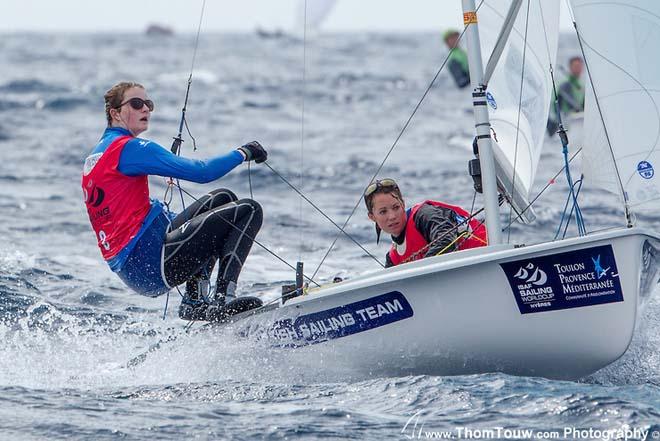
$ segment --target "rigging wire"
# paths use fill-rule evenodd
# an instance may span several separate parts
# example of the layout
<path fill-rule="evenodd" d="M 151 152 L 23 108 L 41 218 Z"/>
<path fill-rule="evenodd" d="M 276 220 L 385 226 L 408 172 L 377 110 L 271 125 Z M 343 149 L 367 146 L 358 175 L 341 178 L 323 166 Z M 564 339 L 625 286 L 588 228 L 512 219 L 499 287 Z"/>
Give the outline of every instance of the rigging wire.
<path fill-rule="evenodd" d="M 563 125 L 558 98 L 559 96 L 557 90 L 554 72 L 545 23 L 541 1 L 539 0 L 539 6 L 541 13 L 543 23 L 543 27 L 547 53 L 549 61 L 549 68 L 554 100 L 554 107 L 558 122 L 558 135 L 562 144 L 562 153 L 565 165 L 564 168 L 566 175 L 567 183 L 569 187 L 569 196 L 560 221 L 559 229 L 555 237 L 557 239 L 562 224 L 569 201 L 572 200 L 573 204 L 569 216 L 571 216 L 574 210 L 576 214 L 576 223 L 578 227 L 578 234 L 582 236 L 587 234 L 586 228 L 580 207 L 579 206 L 577 195 L 574 190 L 574 185 L 571 174 L 568 157 L 568 137 Z"/>
<path fill-rule="evenodd" d="M 528 31 L 530 7 L 530 0 L 527 0 L 527 7 L 525 23 L 525 30 L 523 42 L 523 47 L 522 64 L 520 81 L 519 98 L 517 119 L 516 128 L 516 135 L 514 151 L 513 175 L 512 182 L 511 193 L 513 196 L 515 189 L 515 185 L 517 174 L 517 167 L 518 151 L 520 128 L 520 121 L 522 110 L 522 101 L 524 82 L 525 64 L 526 60 L 527 44 Z M 509 222 L 511 222 L 513 211 L 513 205 L 510 203 L 509 212 Z M 510 243 L 511 229 L 509 229 L 507 233 L 507 243 Z"/>
<path fill-rule="evenodd" d="M 182 135 L 184 124 L 188 134 L 191 138 L 193 142 L 193 149 L 196 150 L 196 141 L 191 132 L 186 119 L 186 112 L 192 80 L 201 29 L 205 8 L 206 0 L 203 0 L 200 14 L 194 46 L 189 77 L 187 83 L 186 92 L 177 136 L 174 139 L 171 149 L 172 153 L 180 156 L 180 146 L 183 141 Z M 170 213 L 170 205 L 172 201 L 174 191 L 172 187 L 175 185 L 178 187 L 182 206 L 182 210 L 185 210 L 185 202 L 182 188 L 178 179 L 168 178 L 167 185 L 163 199 L 164 206 L 168 213 Z M 163 320 L 165 320 L 169 303 L 169 291 L 168 291 L 163 313 Z M 171 217 L 168 214 L 168 219 Z"/>
<path fill-rule="evenodd" d="M 306 86 L 306 62 L 307 30 L 307 0 L 305 0 L 303 5 L 304 9 L 303 14 L 303 56 L 301 109 L 301 130 L 300 149 L 299 186 L 300 190 L 303 191 L 304 169 L 304 149 L 305 127 L 305 108 Z M 300 236 L 298 261 L 302 263 L 303 243 L 304 238 L 303 235 L 304 228 L 303 219 L 303 201 L 301 197 L 299 201 L 299 232 Z"/>
<path fill-rule="evenodd" d="M 582 36 L 578 28 L 572 9 L 569 6 L 569 11 L 576 34 L 585 66 L 587 69 L 587 74 L 601 122 L 614 167 L 615 172 L 620 189 L 624 202 L 624 209 L 628 228 L 633 226 L 633 220 L 631 211 L 628 202 L 628 197 L 625 190 L 612 145 L 608 130 L 604 120 L 604 116 L 589 67 L 589 64 L 584 49 Z M 607 58 L 598 53 L 596 50 L 587 44 L 588 47 L 603 58 L 608 61 Z M 610 62 L 612 64 L 617 67 L 630 76 L 626 71 L 615 64 Z"/>
<path fill-rule="evenodd" d="M 290 187 L 303 199 L 307 202 L 315 209 L 324 217 L 329 221 L 342 233 L 352 241 L 366 253 L 370 257 L 374 260 L 382 267 L 384 266 L 376 257 L 367 250 L 352 236 L 336 223 L 322 210 L 284 177 L 283 175 L 276 170 L 267 162 L 262 163 L 265 165 L 276 175 Z M 312 278 L 317 274 L 315 272 Z"/>
<path fill-rule="evenodd" d="M 526 211 L 532 206 L 547 189 L 550 185 L 554 184 L 559 175 L 565 170 L 566 166 L 565 164 L 546 184 L 540 191 L 518 215 L 502 230 L 509 229 L 517 220 L 521 218 Z M 581 153 L 582 149 L 583 148 L 579 148 L 568 161 L 569 165 L 573 161 L 576 156 Z"/>
<path fill-rule="evenodd" d="M 389 149 L 369 181 L 365 186 L 361 194 L 349 215 L 342 225 L 339 231 L 343 232 L 359 206 L 362 200 L 364 191 L 374 180 L 378 175 L 389 157 L 398 144 L 399 141 L 430 91 L 441 72 L 444 68 L 448 61 L 453 49 L 448 52 L 443 62 L 434 76 L 418 102 Z M 315 270 L 312 277 L 315 277 L 335 245 L 341 234 L 342 233 L 338 233 Z M 481 0 L 475 11 L 477 13 L 486 0 Z M 458 40 L 460 42 L 467 28 L 465 26 L 463 30 L 460 34 Z"/>
<path fill-rule="evenodd" d="M 196 151 L 196 142 L 189 128 L 186 117 L 186 113 L 193 76 L 194 69 L 201 31 L 205 8 L 206 0 L 203 0 L 198 23 L 190 69 L 186 90 L 184 103 L 182 108 L 177 137 L 175 137 L 170 150 L 176 155 L 180 155 L 181 145 L 184 142 L 182 136 L 184 125 L 193 142 L 193 147 Z M 168 187 L 166 190 L 166 196 L 168 191 L 174 185 L 178 188 L 183 209 L 185 210 L 185 203 L 179 179 L 168 179 Z M 169 210 L 169 204 L 166 204 L 166 208 Z"/>
<path fill-rule="evenodd" d="M 239 231 L 246 237 L 255 243 L 262 248 L 267 252 L 284 264 L 295 271 L 296 268 L 267 247 L 261 243 L 253 237 L 246 233 L 230 221 L 226 219 L 221 216 L 218 217 L 224 221 L 224 222 L 233 228 Z M 189 192 L 182 188 L 182 190 L 185 194 L 196 202 L 200 202 L 196 197 Z M 304 274 L 302 275 L 310 282 L 314 284 L 319 287 L 321 286 L 312 278 Z"/>

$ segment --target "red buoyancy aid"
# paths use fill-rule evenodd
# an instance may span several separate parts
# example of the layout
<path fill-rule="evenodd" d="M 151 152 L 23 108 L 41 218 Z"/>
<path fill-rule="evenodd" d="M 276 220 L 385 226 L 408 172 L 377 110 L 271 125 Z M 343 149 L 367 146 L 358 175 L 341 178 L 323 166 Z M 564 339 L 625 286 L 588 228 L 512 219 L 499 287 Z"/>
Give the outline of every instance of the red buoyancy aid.
<path fill-rule="evenodd" d="M 85 202 L 90 221 L 98 240 L 98 244 L 104 259 L 108 260 L 117 255 L 131 240 L 138 232 L 151 207 L 149 196 L 148 179 L 146 175 L 133 177 L 122 174 L 118 169 L 120 156 L 125 144 L 133 138 L 129 136 L 122 136 L 112 141 L 89 171 L 85 170 L 82 177 L 82 185 Z"/>
<path fill-rule="evenodd" d="M 428 243 L 416 226 L 414 218 L 418 210 L 426 204 L 429 204 L 451 210 L 455 213 L 458 223 L 460 224 L 470 217 L 469 213 L 461 207 L 452 205 L 437 201 L 427 200 L 413 206 L 410 211 L 410 214 L 407 220 L 404 240 L 405 250 L 403 254 L 398 254 L 397 245 L 393 243 L 389 253 L 390 259 L 393 265 L 397 265 L 410 259 L 410 261 L 418 260 L 424 257 L 426 253 L 418 253 L 421 250 L 428 245 Z M 487 244 L 487 234 L 485 224 L 472 217 L 467 223 L 467 237 L 462 238 L 457 241 L 457 249 L 462 250 L 484 246 Z M 411 258 L 416 253 L 418 254 Z"/>

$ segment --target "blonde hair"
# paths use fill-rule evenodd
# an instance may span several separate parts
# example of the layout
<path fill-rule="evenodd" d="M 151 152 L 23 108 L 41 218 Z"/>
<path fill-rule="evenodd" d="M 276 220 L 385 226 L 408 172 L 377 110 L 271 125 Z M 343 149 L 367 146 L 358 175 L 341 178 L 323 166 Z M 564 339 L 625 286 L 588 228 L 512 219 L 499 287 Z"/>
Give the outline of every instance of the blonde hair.
<path fill-rule="evenodd" d="M 107 91 L 104 95 L 105 106 L 105 110 L 108 126 L 110 126 L 112 122 L 112 118 L 110 114 L 110 110 L 118 108 L 122 104 L 125 91 L 134 87 L 145 88 L 141 84 L 134 82 L 119 82 Z"/>

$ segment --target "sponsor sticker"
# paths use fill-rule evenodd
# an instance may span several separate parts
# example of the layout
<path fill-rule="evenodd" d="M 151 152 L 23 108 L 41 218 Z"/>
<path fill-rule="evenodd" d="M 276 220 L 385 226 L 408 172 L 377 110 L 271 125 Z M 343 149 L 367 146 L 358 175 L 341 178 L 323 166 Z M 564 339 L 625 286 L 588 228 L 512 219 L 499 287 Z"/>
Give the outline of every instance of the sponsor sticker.
<path fill-rule="evenodd" d="M 293 347 L 309 345 L 347 336 L 383 326 L 412 317 L 413 313 L 412 307 L 402 293 L 395 291 L 343 306 L 299 316 L 295 319 L 286 319 L 275 322 L 266 332 L 268 339 L 275 342 L 277 346 L 288 346 Z"/>
<path fill-rule="evenodd" d="M 464 25 L 475 24 L 477 24 L 477 15 L 475 11 L 467 11 L 469 12 L 464 12 L 463 17 L 464 21 Z"/>
<path fill-rule="evenodd" d="M 490 106 L 495 110 L 497 109 L 497 104 L 495 99 L 491 92 L 487 92 L 486 95 L 487 101 Z"/>
<path fill-rule="evenodd" d="M 520 311 L 523 314 L 582 307 L 624 301 L 616 263 L 611 245 L 606 245 L 535 258 L 514 261 L 500 264 L 507 277 Z"/>
<path fill-rule="evenodd" d="M 637 167 L 637 171 L 640 176 L 645 179 L 649 179 L 653 178 L 654 174 L 654 169 L 652 165 L 647 161 L 642 161 L 638 163 Z"/>

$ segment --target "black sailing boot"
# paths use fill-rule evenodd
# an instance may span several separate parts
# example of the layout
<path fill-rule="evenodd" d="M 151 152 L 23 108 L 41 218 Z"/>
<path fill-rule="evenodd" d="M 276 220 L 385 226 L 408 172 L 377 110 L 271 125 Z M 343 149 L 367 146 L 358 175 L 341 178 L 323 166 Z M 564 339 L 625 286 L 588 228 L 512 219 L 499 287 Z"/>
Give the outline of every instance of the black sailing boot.
<path fill-rule="evenodd" d="M 209 280 L 205 279 L 199 280 L 191 280 L 186 283 L 186 290 L 181 302 L 179 309 L 179 318 L 186 320 L 206 320 L 206 313 L 209 305 L 206 300 L 209 288 Z"/>
<path fill-rule="evenodd" d="M 234 282 L 228 282 L 223 279 L 219 279 L 216 284 L 216 292 L 215 297 L 207 309 L 206 314 L 206 319 L 210 321 L 221 321 L 223 316 L 227 314 L 224 311 L 225 305 L 235 299 L 236 283 Z"/>
<path fill-rule="evenodd" d="M 245 296 L 236 298 L 236 283 L 232 281 L 227 282 L 223 280 L 219 280 L 216 286 L 217 288 L 215 300 L 209 306 L 206 312 L 206 319 L 211 322 L 223 322 L 230 321 L 232 316 L 236 314 L 260 307 L 262 306 L 262 302 L 259 298 Z"/>

